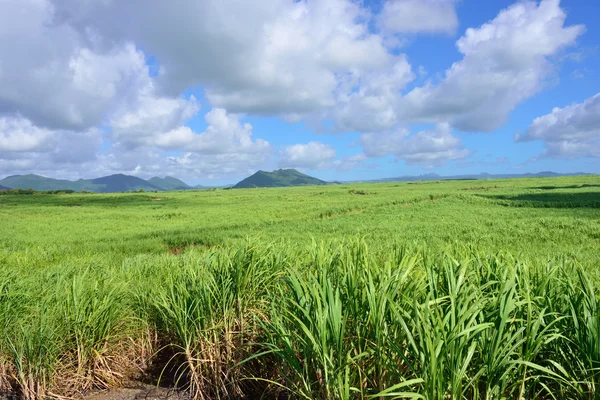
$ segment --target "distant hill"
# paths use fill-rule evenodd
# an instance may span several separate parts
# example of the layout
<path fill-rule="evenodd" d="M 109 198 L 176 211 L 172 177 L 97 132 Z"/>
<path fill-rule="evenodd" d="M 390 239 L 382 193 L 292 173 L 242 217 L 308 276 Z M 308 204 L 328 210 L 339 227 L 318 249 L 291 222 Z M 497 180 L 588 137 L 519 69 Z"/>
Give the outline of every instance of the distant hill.
<path fill-rule="evenodd" d="M 206 188 L 199 185 L 191 186 L 176 178 L 168 176 L 164 178 L 154 177 L 147 181 L 137 177 L 122 174 L 118 174 L 94 179 L 81 179 L 74 181 L 50 178 L 33 174 L 26 175 L 13 175 L 0 180 L 0 190 L 11 189 L 31 189 L 39 191 L 60 190 L 87 191 L 99 193 L 138 191 L 142 189 L 146 191 L 162 191 L 196 189 Z M 280 169 L 272 172 L 260 171 L 236 184 L 233 188 L 274 187 L 315 185 L 323 185 L 341 182 L 327 182 L 304 174 L 294 169 Z M 490 174 L 486 173 L 449 176 L 442 176 L 434 173 L 415 176 L 403 176 L 366 181 L 369 182 L 424 181 L 471 179 L 489 179 L 537 177 L 573 176 L 590 175 L 589 173 L 557 173 L 549 171 L 544 171 L 537 173 L 511 174 Z"/>
<path fill-rule="evenodd" d="M 146 191 L 162 190 L 159 187 L 140 178 L 122 174 L 117 174 L 91 180 L 92 185 L 102 186 L 101 192 L 115 192 L 136 191 L 142 189 Z"/>
<path fill-rule="evenodd" d="M 83 190 L 78 187 L 84 185 L 84 180 L 76 181 L 62 180 L 45 177 L 33 174 L 29 174 L 27 175 L 13 175 L 0 180 L 0 185 L 6 186 L 11 188 L 32 189 L 40 191 L 49 190 Z"/>
<path fill-rule="evenodd" d="M 150 178 L 147 182 L 164 190 L 187 190 L 195 188 L 188 185 L 184 182 L 174 177 L 167 176 L 164 178 L 156 177 Z"/>
<path fill-rule="evenodd" d="M 448 176 L 443 176 L 433 173 L 415 176 L 404 176 L 371 180 L 367 182 L 388 182 L 411 181 L 450 180 L 466 180 L 471 179 L 475 180 L 482 179 L 493 179 L 514 178 L 537 177 L 577 176 L 590 175 L 589 173 L 567 173 L 563 174 L 550 171 L 543 171 L 538 173 L 510 174 L 493 174 L 485 173 Z"/>
<path fill-rule="evenodd" d="M 11 188 L 32 189 L 40 191 L 55 190 L 66 190 L 83 191 L 83 190 L 102 193 L 117 192 L 122 192 L 141 189 L 148 191 L 162 190 L 161 188 L 137 177 L 119 174 L 93 179 L 80 179 L 76 181 L 64 180 L 49 178 L 33 174 L 27 175 L 14 175 L 0 180 L 0 185 Z"/>
<path fill-rule="evenodd" d="M 299 186 L 312 185 L 324 185 L 328 183 L 321 180 L 302 173 L 294 169 L 282 169 L 271 172 L 261 171 L 260 170 L 251 176 L 241 181 L 232 188 L 250 188 L 273 187 Z"/>

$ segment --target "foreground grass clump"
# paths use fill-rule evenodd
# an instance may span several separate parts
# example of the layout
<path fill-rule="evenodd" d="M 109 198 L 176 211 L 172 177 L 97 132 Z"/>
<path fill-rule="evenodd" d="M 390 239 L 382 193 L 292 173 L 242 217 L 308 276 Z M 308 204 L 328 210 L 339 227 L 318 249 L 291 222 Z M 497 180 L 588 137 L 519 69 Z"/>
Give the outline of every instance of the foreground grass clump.
<path fill-rule="evenodd" d="M 126 259 L 121 263 L 63 264 L 30 273 L 13 267 L 0 270 L 0 388 L 28 399 L 76 395 L 125 384 L 128 379 L 151 373 L 198 398 L 273 398 L 280 393 L 292 398 L 321 399 L 414 398 L 429 399 L 598 398 L 600 358 L 600 281 L 574 258 L 532 259 L 501 252 L 487 253 L 457 243 L 442 250 L 421 245 L 379 245 L 371 251 L 364 241 L 333 241 L 305 245 L 248 243 L 244 245 L 189 249 L 178 255 L 142 255 Z"/>

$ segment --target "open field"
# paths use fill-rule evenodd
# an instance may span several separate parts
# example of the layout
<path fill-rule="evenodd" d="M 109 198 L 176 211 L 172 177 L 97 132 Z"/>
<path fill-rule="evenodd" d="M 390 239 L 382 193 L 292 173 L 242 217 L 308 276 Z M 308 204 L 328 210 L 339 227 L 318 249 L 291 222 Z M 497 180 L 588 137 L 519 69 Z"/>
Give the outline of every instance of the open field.
<path fill-rule="evenodd" d="M 270 398 L 343 399 L 390 398 L 458 399 L 569 398 L 593 399 L 600 397 L 600 176 L 560 178 L 339 185 L 291 188 L 121 194 L 0 195 L 0 391 L 20 394 L 27 399 L 80 395 L 125 384 L 131 379 L 175 385 L 198 398 Z"/>

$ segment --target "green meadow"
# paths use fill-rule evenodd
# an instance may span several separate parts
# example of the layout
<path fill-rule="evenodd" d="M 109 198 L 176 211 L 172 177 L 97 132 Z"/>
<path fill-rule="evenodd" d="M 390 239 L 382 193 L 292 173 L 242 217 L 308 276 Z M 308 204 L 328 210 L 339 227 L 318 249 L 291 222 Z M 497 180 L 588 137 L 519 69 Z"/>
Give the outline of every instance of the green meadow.
<path fill-rule="evenodd" d="M 172 387 L 196 399 L 288 398 L 299 399 L 597 399 L 600 395 L 600 176 L 362 184 L 278 188 L 106 194 L 89 193 L 0 195 L 0 392 L 28 399 L 76 397 L 141 381 Z"/>

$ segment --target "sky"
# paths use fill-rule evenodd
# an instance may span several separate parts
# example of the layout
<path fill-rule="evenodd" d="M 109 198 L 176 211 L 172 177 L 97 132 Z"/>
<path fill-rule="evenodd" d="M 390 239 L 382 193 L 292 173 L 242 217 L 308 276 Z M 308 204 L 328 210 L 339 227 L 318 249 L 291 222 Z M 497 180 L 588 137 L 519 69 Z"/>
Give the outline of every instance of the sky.
<path fill-rule="evenodd" d="M 261 169 L 295 168 L 325 180 L 362 180 L 421 174 L 523 173 L 544 171 L 600 173 L 600 4 L 595 0 L 489 1 L 469 0 L 0 0 L 0 177 L 32 173 L 63 179 L 92 178 L 121 172 L 141 177 L 175 176 L 190 184 L 215 185 L 233 183 Z"/>

